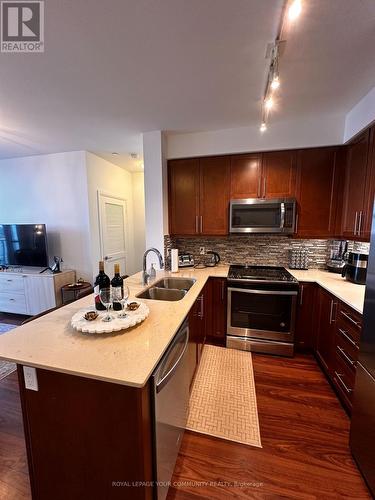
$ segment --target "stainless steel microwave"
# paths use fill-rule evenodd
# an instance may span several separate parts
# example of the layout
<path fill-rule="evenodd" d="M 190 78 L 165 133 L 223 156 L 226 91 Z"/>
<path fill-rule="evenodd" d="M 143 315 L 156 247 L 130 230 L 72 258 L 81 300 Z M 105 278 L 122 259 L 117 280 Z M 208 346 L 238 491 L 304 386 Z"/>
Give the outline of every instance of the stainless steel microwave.
<path fill-rule="evenodd" d="M 296 200 L 293 198 L 267 199 L 261 199 L 255 198 L 253 199 L 245 199 L 231 200 L 230 205 L 230 233 L 272 233 L 291 234 L 295 232 L 296 206 Z"/>

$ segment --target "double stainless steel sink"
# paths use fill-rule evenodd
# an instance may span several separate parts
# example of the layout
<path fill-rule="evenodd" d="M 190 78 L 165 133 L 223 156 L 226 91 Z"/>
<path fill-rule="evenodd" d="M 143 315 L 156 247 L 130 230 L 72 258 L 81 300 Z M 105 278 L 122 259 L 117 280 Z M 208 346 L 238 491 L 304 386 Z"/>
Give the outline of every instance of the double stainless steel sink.
<path fill-rule="evenodd" d="M 135 297 L 139 298 L 156 300 L 171 301 L 178 301 L 182 299 L 193 285 L 197 281 L 193 278 L 166 277 L 161 279 L 157 281 L 150 287 L 145 290 Z"/>

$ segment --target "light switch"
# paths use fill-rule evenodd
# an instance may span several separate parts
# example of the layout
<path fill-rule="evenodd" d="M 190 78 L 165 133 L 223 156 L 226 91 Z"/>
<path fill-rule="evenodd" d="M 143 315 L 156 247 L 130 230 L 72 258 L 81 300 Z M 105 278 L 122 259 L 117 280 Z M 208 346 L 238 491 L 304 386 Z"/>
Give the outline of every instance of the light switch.
<path fill-rule="evenodd" d="M 38 391 L 38 383 L 36 369 L 32 367 L 27 366 L 23 366 L 24 379 L 25 383 L 25 388 L 30 390 L 37 391 Z"/>

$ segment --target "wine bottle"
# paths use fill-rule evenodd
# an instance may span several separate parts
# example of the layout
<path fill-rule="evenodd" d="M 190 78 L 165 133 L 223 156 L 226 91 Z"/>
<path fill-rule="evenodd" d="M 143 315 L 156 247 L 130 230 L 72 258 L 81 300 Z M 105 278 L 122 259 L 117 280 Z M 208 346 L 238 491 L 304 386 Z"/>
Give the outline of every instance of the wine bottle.
<path fill-rule="evenodd" d="M 97 276 L 95 280 L 94 287 L 94 292 L 95 308 L 98 310 L 104 310 L 106 309 L 104 305 L 102 303 L 100 299 L 99 293 L 102 288 L 109 288 L 110 286 L 110 281 L 109 277 L 105 274 L 104 269 L 104 263 L 103 261 L 99 261 L 99 273 Z"/>
<path fill-rule="evenodd" d="M 112 289 L 113 295 L 113 310 L 117 311 L 121 311 L 122 307 L 120 301 L 122 299 L 123 289 L 123 280 L 121 276 L 120 275 L 120 268 L 119 264 L 114 264 L 114 276 L 111 282 Z"/>

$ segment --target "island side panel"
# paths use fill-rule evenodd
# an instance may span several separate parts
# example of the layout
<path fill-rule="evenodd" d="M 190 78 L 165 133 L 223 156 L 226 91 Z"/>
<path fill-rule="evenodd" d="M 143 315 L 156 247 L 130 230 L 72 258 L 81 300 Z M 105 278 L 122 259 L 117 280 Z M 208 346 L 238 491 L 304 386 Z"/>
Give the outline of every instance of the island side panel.
<path fill-rule="evenodd" d="M 33 391 L 25 388 L 22 365 L 18 365 L 18 372 L 33 500 L 82 500 L 82 498 L 114 500 L 121 499 L 151 499 L 153 495 L 153 488 L 149 486 L 131 486 L 135 482 L 146 481 L 152 483 L 152 419 L 149 384 L 140 389 L 45 370 L 37 369 L 39 391 Z"/>

